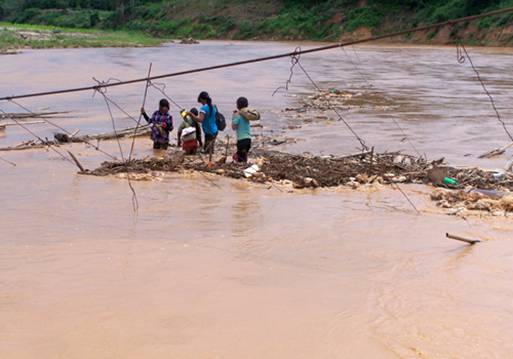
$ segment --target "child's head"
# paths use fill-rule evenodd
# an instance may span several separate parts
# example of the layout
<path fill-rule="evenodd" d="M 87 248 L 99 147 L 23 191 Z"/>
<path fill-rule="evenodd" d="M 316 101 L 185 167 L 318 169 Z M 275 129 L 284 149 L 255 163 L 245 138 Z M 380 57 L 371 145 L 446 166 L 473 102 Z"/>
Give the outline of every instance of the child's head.
<path fill-rule="evenodd" d="M 167 99 L 161 99 L 159 103 L 159 110 L 161 113 L 165 113 L 169 112 L 170 108 L 170 107 L 169 103 Z"/>
<path fill-rule="evenodd" d="M 239 110 L 249 107 L 248 99 L 244 97 L 239 97 L 241 98 L 238 98 L 236 103 L 238 111 Z"/>
<path fill-rule="evenodd" d="M 198 110 L 195 108 L 193 108 L 188 111 L 196 116 L 200 115 L 199 114 Z"/>
<path fill-rule="evenodd" d="M 203 105 L 208 104 L 210 107 L 212 103 L 212 100 L 210 96 L 207 92 L 204 91 L 200 93 L 198 97 L 198 103 L 200 103 Z"/>

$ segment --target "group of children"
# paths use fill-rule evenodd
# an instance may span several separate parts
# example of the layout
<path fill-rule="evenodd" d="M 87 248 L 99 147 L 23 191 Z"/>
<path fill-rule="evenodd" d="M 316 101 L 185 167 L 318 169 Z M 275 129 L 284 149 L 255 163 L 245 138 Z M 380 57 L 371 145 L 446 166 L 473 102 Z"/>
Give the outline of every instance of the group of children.
<path fill-rule="evenodd" d="M 198 101 L 202 106 L 198 109 L 194 108 L 189 111 L 182 110 L 180 114 L 183 120 L 178 129 L 177 138 L 177 144 L 183 149 L 186 154 L 192 155 L 197 153 L 200 149 L 205 153 L 213 153 L 216 139 L 220 130 L 223 130 L 220 116 L 224 122 L 224 118 L 220 113 L 207 92 L 201 92 L 198 97 Z M 247 162 L 248 158 L 248 154 L 251 148 L 251 126 L 250 122 L 259 120 L 260 116 L 258 112 L 249 108 L 249 103 L 246 97 L 240 97 L 236 103 L 237 109 L 233 112 L 232 121 L 232 129 L 237 133 L 237 151 L 233 158 L 235 162 Z M 151 117 L 147 115 L 144 108 L 141 109 L 141 114 L 151 126 L 151 137 L 154 149 L 165 150 L 169 147 L 170 134 L 173 129 L 173 119 L 170 113 L 170 107 L 169 103 L 166 99 L 162 99 L 159 104 L 159 110 L 155 111 Z M 204 142 L 202 139 L 202 131 L 204 135 Z"/>

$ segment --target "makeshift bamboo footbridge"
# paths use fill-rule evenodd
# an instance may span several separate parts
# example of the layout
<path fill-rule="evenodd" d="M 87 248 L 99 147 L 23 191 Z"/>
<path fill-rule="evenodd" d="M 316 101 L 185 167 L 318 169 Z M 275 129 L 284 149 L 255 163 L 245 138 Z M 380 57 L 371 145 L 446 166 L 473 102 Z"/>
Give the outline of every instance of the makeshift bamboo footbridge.
<path fill-rule="evenodd" d="M 395 37 L 420 32 L 466 23 L 487 17 L 503 15 L 513 13 L 513 7 L 510 7 L 477 15 L 454 19 L 430 25 L 422 26 L 358 40 L 327 45 L 304 50 L 298 47 L 292 52 L 199 68 L 153 76 L 151 63 L 146 77 L 123 81 L 115 79 L 101 80 L 94 79 L 95 84 L 88 86 L 24 94 L 0 96 L 0 117 L 8 118 L 34 138 L 32 142 L 2 150 L 17 150 L 33 148 L 47 148 L 55 152 L 65 160 L 84 171 L 77 157 L 70 152 L 65 153 L 61 151 L 61 144 L 71 142 L 81 142 L 100 152 L 111 160 L 118 160 L 117 156 L 104 150 L 99 147 L 99 140 L 115 139 L 118 141 L 119 155 L 126 171 L 130 169 L 136 137 L 147 133 L 149 127 L 141 125 L 142 115 L 137 118 L 126 111 L 107 94 L 108 89 L 115 87 L 139 83 L 145 84 L 142 104 L 144 108 L 149 88 L 154 89 L 170 100 L 179 109 L 183 109 L 165 90 L 165 85 L 158 84 L 155 81 L 204 72 L 286 58 L 291 58 L 290 76 L 284 87 L 277 88 L 287 91 L 295 70 L 302 72 L 316 90 L 321 91 L 321 87 L 312 77 L 301 62 L 301 56 L 336 49 L 342 49 L 346 47 Z M 49 117 L 33 112 L 19 101 L 28 98 L 62 95 L 79 92 L 91 92 L 95 95 L 99 95 L 104 101 L 112 123 L 113 132 L 108 134 L 87 135 L 79 136 L 54 122 Z M 468 61 L 489 100 L 499 123 L 512 143 L 483 155 L 488 156 L 504 153 L 507 148 L 513 145 L 513 136 L 510 132 L 497 109 L 493 98 L 482 79 L 467 50 L 461 43 L 456 43 L 457 61 L 461 63 Z M 9 116 L 1 107 L 1 102 L 8 102 L 22 109 L 27 115 L 61 131 L 60 137 L 53 140 L 43 139 L 31 129 L 30 125 L 15 116 Z M 373 146 L 369 144 L 357 133 L 341 110 L 331 105 L 328 100 L 327 106 L 345 126 L 358 143 L 363 154 L 373 150 Z M 120 130 L 116 126 L 114 118 L 114 111 L 118 111 L 129 118 L 134 122 L 134 127 Z M 133 138 L 129 154 L 124 153 L 119 139 L 124 137 Z M 135 193 L 130 181 L 130 176 L 126 176 L 134 195 L 134 209 L 137 205 Z M 405 136 L 406 134 L 399 124 L 393 119 L 396 125 Z M 411 202 L 405 193 L 396 185 L 402 194 Z M 408 140 L 414 150 L 418 152 L 413 144 Z M 13 164 L 1 157 L 0 160 Z"/>

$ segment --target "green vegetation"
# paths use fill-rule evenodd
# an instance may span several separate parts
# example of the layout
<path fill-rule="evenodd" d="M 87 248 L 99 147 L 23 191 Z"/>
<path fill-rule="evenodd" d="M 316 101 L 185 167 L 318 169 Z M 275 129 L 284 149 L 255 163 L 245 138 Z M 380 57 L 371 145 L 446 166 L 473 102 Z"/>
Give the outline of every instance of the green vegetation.
<path fill-rule="evenodd" d="M 513 5 L 513 0 L 323 0 L 197 0 L 193 2 L 186 0 L 0 0 L 0 19 L 17 23 L 39 24 L 71 28 L 83 28 L 109 30 L 126 30 L 144 33 L 160 37 L 193 37 L 202 39 L 215 38 L 254 39 L 294 39 L 331 40 L 350 35 L 358 29 L 364 28 L 375 34 L 476 14 Z M 487 34 L 513 24 L 513 14 L 478 20 L 474 28 L 464 27 L 450 32 L 452 41 L 460 38 L 487 41 Z M 434 31 L 424 35 L 425 42 L 436 38 L 438 33 Z M 414 36 L 403 39 L 420 39 Z"/>
<path fill-rule="evenodd" d="M 0 50 L 4 51 L 9 49 L 30 48 L 58 48 L 81 47 L 119 47 L 154 46 L 160 44 L 162 40 L 139 32 L 117 31 L 110 31 L 83 29 L 73 29 L 47 26 L 37 25 L 4 23 L 0 21 Z"/>

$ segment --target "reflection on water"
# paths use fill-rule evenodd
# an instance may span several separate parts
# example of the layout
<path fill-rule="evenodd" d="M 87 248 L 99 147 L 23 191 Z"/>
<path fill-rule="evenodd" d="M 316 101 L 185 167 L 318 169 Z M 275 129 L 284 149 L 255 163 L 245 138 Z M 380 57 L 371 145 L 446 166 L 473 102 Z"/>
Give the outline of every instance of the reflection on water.
<path fill-rule="evenodd" d="M 399 194 L 389 189 L 371 193 L 345 190 L 288 193 L 272 188 L 199 175 L 169 175 L 159 182 L 136 182 L 140 206 L 138 216 L 134 216 L 126 181 L 112 178 L 94 178 L 74 175 L 75 169 L 52 152 L 5 153 L 18 167 L 0 166 L 0 358 L 291 358 L 361 358 L 510 358 L 513 329 L 511 306 L 511 223 L 506 219 L 460 219 L 437 214 L 419 187 L 406 188 L 424 214 L 416 216 Z M 463 154 L 479 154 L 506 141 L 469 69 L 455 63 L 451 48 L 374 48 L 359 48 L 360 66 L 374 87 L 400 100 L 397 112 L 373 113 L 363 108 L 347 115 L 368 141 L 390 149 L 405 146 L 390 119 L 391 114 L 406 128 L 421 151 L 466 163 L 498 167 L 501 160 L 483 161 Z M 199 46 L 171 45 L 157 49 L 105 49 L 33 51 L 5 59 L 1 69 L 3 94 L 90 83 L 89 77 L 139 78 L 151 60 L 158 73 L 205 65 L 202 53 L 223 54 L 225 62 L 289 49 L 291 44 L 207 42 Z M 286 126 L 278 112 L 297 98 L 284 94 L 269 96 L 288 76 L 288 60 L 170 80 L 167 87 L 179 103 L 192 107 L 197 91 L 207 87 L 226 110 L 239 94 L 246 93 L 265 114 L 266 132 Z M 70 129 L 85 133 L 111 129 L 101 99 L 82 94 L 22 101 L 33 109 L 77 110 L 81 117 L 58 121 Z M 506 50 L 471 49 L 506 118 L 511 97 L 511 53 Z M 353 52 L 304 56 L 304 64 L 315 78 L 327 86 L 349 85 L 358 90 L 365 82 L 347 59 Z M 314 122 L 288 134 L 304 139 L 288 149 L 295 151 L 351 152 L 355 145 L 340 123 L 329 127 Z M 135 113 L 141 101 L 141 86 L 109 90 L 108 94 Z M 77 144 L 69 147 L 89 169 L 106 160 L 98 152 Z M 445 232 L 491 239 L 471 248 L 445 238 Z M 0 141 L 2 146 L 28 138 L 14 127 Z M 137 140 L 137 156 L 153 155 L 148 139 Z M 293 80 L 293 93 L 308 90 L 307 81 L 299 75 Z M 116 143 L 104 142 L 101 149 L 116 154 Z M 34 130 L 50 137 L 51 129 L 34 126 Z M 159 95 L 153 92 L 149 101 L 156 104 Z M 119 126 L 131 122 L 119 119 Z"/>

